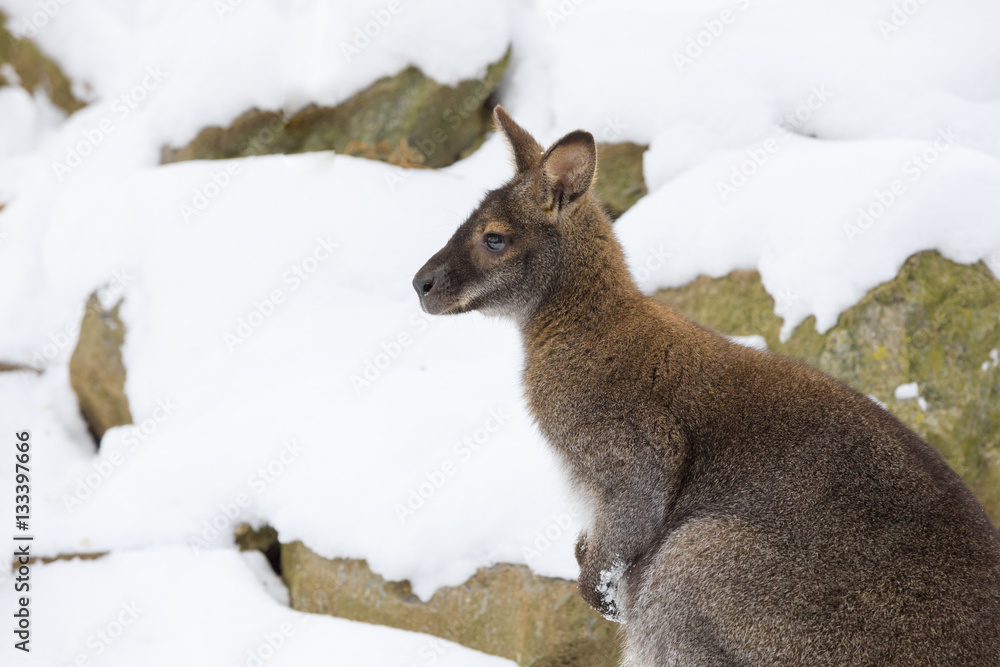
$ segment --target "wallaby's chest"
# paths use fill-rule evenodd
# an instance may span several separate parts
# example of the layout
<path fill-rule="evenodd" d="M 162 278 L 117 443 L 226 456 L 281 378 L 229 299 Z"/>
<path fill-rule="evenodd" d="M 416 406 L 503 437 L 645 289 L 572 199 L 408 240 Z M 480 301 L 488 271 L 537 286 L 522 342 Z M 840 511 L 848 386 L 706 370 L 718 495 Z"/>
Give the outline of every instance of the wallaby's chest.
<path fill-rule="evenodd" d="M 605 350 L 583 348 L 564 355 L 546 355 L 528 359 L 523 379 L 528 406 L 549 443 L 572 460 L 584 456 L 594 455 L 596 451 L 629 450 L 641 445 L 649 431 L 644 403 L 636 394 L 637 379 L 629 369 L 608 358 Z"/>

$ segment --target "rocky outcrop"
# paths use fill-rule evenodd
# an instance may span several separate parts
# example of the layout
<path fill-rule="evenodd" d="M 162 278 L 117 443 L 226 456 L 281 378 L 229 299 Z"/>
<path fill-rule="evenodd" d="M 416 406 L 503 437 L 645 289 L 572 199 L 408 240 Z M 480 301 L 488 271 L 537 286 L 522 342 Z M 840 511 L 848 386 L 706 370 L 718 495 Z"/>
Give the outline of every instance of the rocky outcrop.
<path fill-rule="evenodd" d="M 629 142 L 609 144 L 598 144 L 598 170 L 594 190 L 612 218 L 616 219 L 647 193 L 643 174 L 642 155 L 649 147 Z"/>
<path fill-rule="evenodd" d="M 226 128 L 212 127 L 204 130 L 187 146 L 180 148 L 164 148 L 161 155 L 164 163 L 195 159 L 231 158 L 252 155 L 332 150 L 342 154 L 378 159 L 405 167 L 442 167 L 454 163 L 481 145 L 487 131 L 492 129 L 492 106 L 488 101 L 500 82 L 509 62 L 509 53 L 488 68 L 483 78 L 463 81 L 453 87 L 437 83 L 412 66 L 393 76 L 381 79 L 336 107 L 311 105 L 289 116 L 280 111 L 250 110 Z"/>
<path fill-rule="evenodd" d="M 133 422 L 127 397 L 124 391 L 126 371 L 122 361 L 120 348 L 124 341 L 125 329 L 118 313 L 120 302 L 109 311 L 102 307 L 97 295 L 93 294 L 88 300 L 80 328 L 79 340 L 71 358 L 69 368 L 71 385 L 77 396 L 82 414 L 98 444 L 108 428 Z"/>
<path fill-rule="evenodd" d="M 74 95 L 70 81 L 56 64 L 41 52 L 35 44 L 28 39 L 17 37 L 11 32 L 8 17 L 0 11 L 0 65 L 9 65 L 16 74 L 16 80 L 7 80 L 0 71 L 0 85 L 20 85 L 33 94 L 39 90 L 44 90 L 55 105 L 70 114 L 86 105 Z"/>
<path fill-rule="evenodd" d="M 996 350 L 1000 347 L 1000 283 L 983 263 L 969 266 L 954 263 L 933 252 L 923 252 L 908 258 L 896 278 L 873 289 L 857 304 L 841 315 L 835 327 L 822 335 L 816 332 L 813 318 L 800 324 L 786 343 L 779 342 L 780 319 L 774 313 L 774 302 L 764 289 L 756 271 L 736 271 L 718 280 L 702 277 L 681 288 L 660 291 L 655 298 L 676 307 L 696 321 L 729 335 L 763 335 L 772 351 L 810 363 L 885 403 L 887 408 L 935 447 L 972 488 L 996 524 L 1000 524 L 1000 361 Z M 920 398 L 896 398 L 895 387 L 916 381 Z"/>
<path fill-rule="evenodd" d="M 282 546 L 282 572 L 289 589 L 292 607 L 301 611 L 319 613 L 425 633 L 453 641 L 477 650 L 511 659 L 523 666 L 542 667 L 612 667 L 618 664 L 617 625 L 605 620 L 582 601 L 574 582 L 535 575 L 526 567 L 502 564 L 480 570 L 461 586 L 439 589 L 429 601 L 421 602 L 412 592 L 408 582 L 387 581 L 372 572 L 364 561 L 344 559 L 327 560 L 314 553 L 299 541 Z"/>

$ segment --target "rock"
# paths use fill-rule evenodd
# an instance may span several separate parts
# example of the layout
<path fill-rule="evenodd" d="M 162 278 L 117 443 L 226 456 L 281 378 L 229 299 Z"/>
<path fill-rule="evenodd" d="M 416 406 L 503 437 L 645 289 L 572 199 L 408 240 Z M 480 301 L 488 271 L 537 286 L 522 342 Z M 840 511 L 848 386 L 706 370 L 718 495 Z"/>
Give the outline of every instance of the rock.
<path fill-rule="evenodd" d="M 33 372 L 37 374 L 40 372 L 38 369 L 17 363 L 13 363 L 0 361 L 0 372 L 5 372 L 24 371 Z"/>
<path fill-rule="evenodd" d="M 186 160 L 230 158 L 254 155 L 331 150 L 344 154 L 378 159 L 407 167 L 441 167 L 449 165 L 470 153 L 481 144 L 487 131 L 492 129 L 492 106 L 488 100 L 499 84 L 509 62 L 509 51 L 499 61 L 489 66 L 483 79 L 466 80 L 453 87 L 438 84 L 412 65 L 394 76 L 382 78 L 336 107 L 309 106 L 288 117 L 283 112 L 253 109 L 245 113 L 227 128 L 213 127 L 202 130 L 191 143 L 181 148 L 162 148 L 162 163 Z"/>
<path fill-rule="evenodd" d="M 482 569 L 461 586 L 439 589 L 429 601 L 421 602 L 412 592 L 408 582 L 387 581 L 372 572 L 364 561 L 344 559 L 327 560 L 315 554 L 299 541 L 282 546 L 283 577 L 289 589 L 292 607 L 300 611 L 326 614 L 430 634 L 488 653 L 508 658 L 524 666 L 543 667 L 570 666 L 611 667 L 617 665 L 620 657 L 617 639 L 617 625 L 605 620 L 586 605 L 578 594 L 575 582 L 533 575 L 527 567 L 503 564 Z"/>
<path fill-rule="evenodd" d="M 266 524 L 257 529 L 245 523 L 236 526 L 234 533 L 234 540 L 240 551 L 248 551 L 257 550 L 264 554 L 275 573 L 279 575 L 282 573 L 281 560 L 281 547 L 276 529 Z"/>
<path fill-rule="evenodd" d="M 859 303 L 841 315 L 836 325 L 824 335 L 816 332 L 812 317 L 800 325 L 785 344 L 779 341 L 780 320 L 774 313 L 774 301 L 764 290 L 757 272 L 739 270 L 719 279 L 701 277 L 681 288 L 659 291 L 655 298 L 673 306 L 696 321 L 728 335 L 763 335 L 772 351 L 810 363 L 885 403 L 889 410 L 935 447 L 974 491 L 996 524 L 1000 524 L 1000 370 L 994 350 L 1000 347 L 1000 283 L 983 263 L 970 266 L 953 263 L 934 252 L 921 252 L 908 259 L 895 279 L 871 290 Z M 918 383 L 920 398 L 927 402 L 924 410 L 917 399 L 896 399 L 895 387 L 912 382 Z"/>
<path fill-rule="evenodd" d="M 612 218 L 616 219 L 647 193 L 643 172 L 642 157 L 648 146 L 627 142 L 612 144 L 598 144 L 598 171 L 595 187 L 595 192 Z"/>
<path fill-rule="evenodd" d="M 81 411 L 98 444 L 106 431 L 113 426 L 133 423 L 127 397 L 124 392 L 126 371 L 122 361 L 120 348 L 124 341 L 125 329 L 118 315 L 120 301 L 110 312 L 103 309 L 95 292 L 88 300 L 81 325 L 78 343 L 71 357 L 69 368 L 71 385 L 78 398 Z"/>
<path fill-rule="evenodd" d="M 70 114 L 86 105 L 74 95 L 70 81 L 56 64 L 39 50 L 35 44 L 28 39 L 15 37 L 7 28 L 8 17 L 0 11 L 0 64 L 9 64 L 17 74 L 17 81 L 8 81 L 0 73 L 0 85 L 20 85 L 33 94 L 40 88 L 46 92 L 53 103 Z"/>

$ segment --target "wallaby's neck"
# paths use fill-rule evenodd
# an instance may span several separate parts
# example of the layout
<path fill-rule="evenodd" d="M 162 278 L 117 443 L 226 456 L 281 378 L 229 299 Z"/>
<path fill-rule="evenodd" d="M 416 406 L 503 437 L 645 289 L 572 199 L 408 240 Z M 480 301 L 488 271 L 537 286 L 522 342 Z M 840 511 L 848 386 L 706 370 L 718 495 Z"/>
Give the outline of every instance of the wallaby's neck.
<path fill-rule="evenodd" d="M 611 222 L 595 201 L 588 201 L 583 204 L 569 223 L 578 232 L 566 237 L 567 246 L 550 287 L 545 296 L 520 325 L 526 345 L 530 348 L 549 340 L 567 335 L 598 335 L 609 326 L 610 316 L 643 299 L 642 295 L 631 277 L 622 250 L 612 231 Z"/>

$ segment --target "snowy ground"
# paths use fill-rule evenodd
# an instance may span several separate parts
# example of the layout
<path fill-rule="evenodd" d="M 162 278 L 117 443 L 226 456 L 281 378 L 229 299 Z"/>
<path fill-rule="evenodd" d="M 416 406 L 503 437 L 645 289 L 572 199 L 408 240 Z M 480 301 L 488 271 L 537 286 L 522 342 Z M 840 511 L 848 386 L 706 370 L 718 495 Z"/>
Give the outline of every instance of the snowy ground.
<path fill-rule="evenodd" d="M 259 553 L 241 555 L 229 549 L 217 549 L 197 556 L 183 546 L 113 554 L 96 561 L 57 562 L 34 568 L 33 609 L 40 611 L 35 620 L 31 659 L 10 656 L 6 645 L 3 665 L 121 665 L 155 667 L 193 666 L 288 667 L 317 664 L 362 667 L 410 667 L 434 664 L 444 667 L 512 667 L 515 663 L 426 635 L 292 611 L 266 592 L 261 578 L 275 577 Z"/>
<path fill-rule="evenodd" d="M 94 0 L 76 3 L 0 0 L 12 29 L 27 32 L 59 62 L 91 104 L 67 120 L 46 100 L 9 87 L 0 93 L 0 318 L 0 359 L 45 367 L 43 375 L 0 373 L 0 419 L 5 433 L 31 428 L 34 443 L 33 508 L 37 555 L 110 550 L 105 561 L 53 564 L 37 569 L 38 644 L 45 634 L 79 639 L 52 645 L 51 659 L 69 665 L 77 646 L 126 600 L 143 595 L 151 611 L 114 647 L 119 663 L 175 654 L 200 627 L 177 606 L 178 592 L 205 600 L 221 630 L 231 615 L 249 622 L 216 642 L 205 635 L 206 664 L 233 661 L 269 629 L 302 619 L 266 596 L 232 546 L 231 527 L 241 521 L 274 525 L 283 541 L 300 539 L 321 555 L 364 558 L 387 579 L 409 579 L 423 599 L 492 562 L 526 563 L 542 575 L 576 576 L 571 544 L 584 519 L 562 485 L 555 462 L 526 417 L 519 390 L 520 349 L 512 326 L 476 316 L 432 320 L 420 312 L 408 281 L 483 195 L 509 175 L 509 163 L 496 136 L 465 161 L 441 171 L 414 171 L 328 153 L 156 166 L 161 145 L 183 145 L 205 125 L 226 124 L 251 106 L 294 109 L 310 102 L 333 104 L 411 62 L 442 82 L 476 77 L 512 43 L 514 62 L 499 95 L 507 108 L 544 142 L 582 126 L 602 140 L 649 143 L 644 165 L 650 194 L 616 224 L 638 279 L 647 291 L 741 268 L 758 268 L 789 331 L 811 314 L 825 330 L 870 288 L 892 277 L 908 254 L 933 247 L 958 262 L 985 260 L 1000 274 L 1000 79 L 999 5 L 979 0 L 944 3 L 794 0 L 517 2 L 406 1 L 369 43 L 344 50 L 386 2 Z M 95 288 L 109 304 L 124 297 L 126 387 L 136 424 L 110 430 L 96 455 L 69 388 L 67 366 L 83 304 Z M 356 626 L 318 618 L 295 626 L 303 654 L 336 645 L 350 665 Z M 384 650 L 407 651 L 424 639 L 392 632 Z M 555 525 L 563 532 L 550 546 L 538 536 Z M 13 607 L 10 585 L 3 584 L 0 609 Z M 2 465 L 3 490 L 11 488 L 10 466 Z M 280 659 L 305 665 L 290 648 Z M 455 664 L 473 664 L 454 648 Z M 208 204 L 186 214 L 201 195 Z"/>

